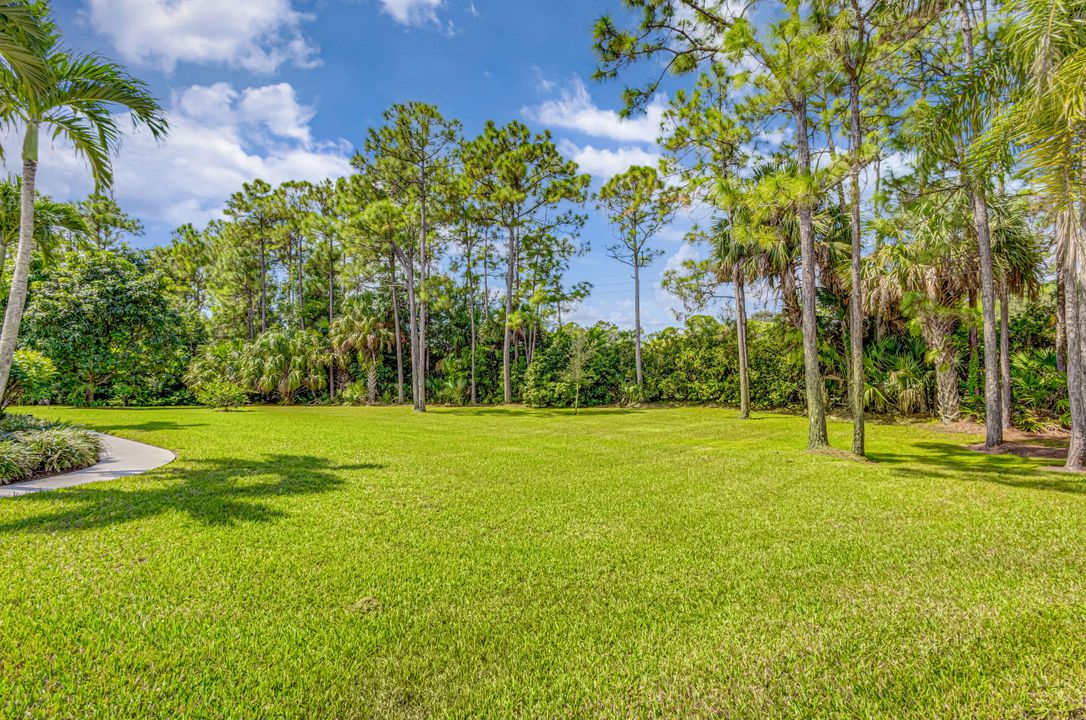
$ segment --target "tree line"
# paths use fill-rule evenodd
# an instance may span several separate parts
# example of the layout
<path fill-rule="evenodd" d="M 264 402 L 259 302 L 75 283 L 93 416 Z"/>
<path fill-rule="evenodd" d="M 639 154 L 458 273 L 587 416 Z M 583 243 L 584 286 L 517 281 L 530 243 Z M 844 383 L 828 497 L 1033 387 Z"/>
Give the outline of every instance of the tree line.
<path fill-rule="evenodd" d="M 0 268 L 11 274 L 0 364 L 2 382 L 18 342 L 62 356 L 46 325 L 64 314 L 65 276 L 106 293 L 106 279 L 88 271 L 100 257 L 124 279 L 107 292 L 133 295 L 132 312 L 174 339 L 118 332 L 99 355 L 115 365 L 141 347 L 173 348 L 172 378 L 145 392 L 115 391 L 128 370 L 70 370 L 67 398 L 87 401 L 218 395 L 226 405 L 250 397 L 282 401 L 409 402 L 420 412 L 431 402 L 566 405 L 655 401 L 734 402 L 746 418 L 752 408 L 805 404 L 812 449 L 827 445 L 826 412 L 842 404 L 854 420 L 853 453 L 864 454 L 865 412 L 933 413 L 947 423 L 970 417 L 986 422 L 988 446 L 999 446 L 1005 427 L 1068 423 L 1074 439 L 1069 467 L 1086 461 L 1082 288 L 1081 72 L 1083 7 L 1021 3 L 755 2 L 741 8 L 708 0 L 625 0 L 621 15 L 601 18 L 594 29 L 600 81 L 629 78 L 661 61 L 676 85 L 660 128 L 661 165 L 631 168 L 598 187 L 543 134 L 519 122 L 489 123 L 474 137 L 430 104 L 395 104 L 360 141 L 351 176 L 322 182 L 246 183 L 206 227 L 179 227 L 169 243 L 144 253 L 116 246 L 119 235 L 139 229 L 108 198 L 118 105 L 163 137 L 166 117 L 142 84 L 117 65 L 62 53 L 55 25 L 20 2 L 2 3 L 4 38 L 24 50 L 1 49 L 8 122 L 25 131 L 23 175 L 6 186 Z M 630 279 L 633 332 L 572 326 L 566 320 L 592 287 L 567 279 L 571 260 L 588 249 L 582 233 L 589 205 L 608 217 L 614 232 L 607 253 Z M 656 237 L 680 209 L 695 207 L 706 217 L 688 235 L 705 257 L 665 274 L 665 287 L 682 300 L 688 325 L 645 338 L 640 325 L 641 271 L 661 256 Z M 101 191 L 77 209 L 35 195 L 36 136 L 44 126 L 66 137 L 85 158 Z M 626 89 L 627 113 L 635 113 L 662 88 L 663 74 Z M 776 311 L 748 317 L 748 292 L 771 293 Z M 18 340 L 28 293 L 32 328 Z M 724 303 L 723 324 L 700 315 Z"/>

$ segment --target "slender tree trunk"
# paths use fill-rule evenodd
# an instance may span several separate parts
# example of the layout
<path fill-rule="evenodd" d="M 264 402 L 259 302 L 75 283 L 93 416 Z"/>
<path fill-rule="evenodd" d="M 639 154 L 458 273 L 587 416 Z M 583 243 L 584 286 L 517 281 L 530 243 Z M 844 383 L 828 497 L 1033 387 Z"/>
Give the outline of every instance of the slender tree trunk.
<path fill-rule="evenodd" d="M 974 220 L 977 232 L 981 271 L 985 380 L 986 436 L 986 448 L 994 448 L 1003 444 L 1003 427 L 999 357 L 993 263 L 988 218 L 988 211 L 984 188 L 978 182 L 973 189 Z"/>
<path fill-rule="evenodd" d="M 516 261 L 516 245 L 517 239 L 515 229 L 510 226 L 509 231 L 508 264 L 506 280 L 505 309 L 503 347 L 503 367 L 504 401 L 507 405 L 512 402 L 511 354 L 512 337 L 511 318 L 513 311 L 513 291 Z"/>
<path fill-rule="evenodd" d="M 809 421 L 808 449 L 819 449 L 829 446 L 823 398 L 823 387 L 819 364 L 817 341 L 817 296 L 815 262 L 815 238 L 813 216 L 809 199 L 803 198 L 798 205 L 798 215 L 801 246 L 802 290 L 802 327 L 805 373 L 805 384 Z M 807 118 L 807 101 L 805 96 L 792 105 L 795 118 L 799 168 L 801 175 L 805 177 L 810 174 L 810 155 Z"/>
<path fill-rule="evenodd" d="M 261 333 L 267 333 L 267 280 L 266 257 L 266 241 L 261 237 L 260 246 L 260 261 L 261 283 L 260 316 L 261 314 Z"/>
<path fill-rule="evenodd" d="M 995 310 L 996 299 L 988 209 L 985 186 L 977 179 L 968 179 L 969 191 L 973 209 L 973 220 L 977 237 L 981 280 L 981 295 L 983 319 L 984 355 L 985 372 L 986 448 L 995 448 L 1003 443 L 1003 427 L 997 325 Z M 971 68 L 975 61 L 972 22 L 966 0 L 959 0 L 960 21 L 967 66 Z"/>
<path fill-rule="evenodd" d="M 372 356 L 368 358 L 367 369 L 367 403 L 372 406 L 376 403 L 377 393 L 377 364 L 376 357 Z"/>
<path fill-rule="evenodd" d="M 419 403 L 421 394 L 419 387 L 423 377 L 419 370 L 421 358 L 421 348 L 419 340 L 418 311 L 416 296 L 414 264 L 406 257 L 401 255 L 401 260 L 405 267 L 408 296 L 408 304 L 411 366 L 412 374 L 413 407 L 416 412 L 425 412 L 425 407 Z"/>
<path fill-rule="evenodd" d="M 477 404 L 476 363 L 477 345 L 477 339 L 475 297 L 475 279 L 473 274 L 471 253 L 469 248 L 467 258 L 469 303 L 470 337 L 471 344 L 470 353 L 470 402 L 473 406 Z"/>
<path fill-rule="evenodd" d="M 1070 444 L 1065 467 L 1069 470 L 1080 471 L 1086 470 L 1086 400 L 1086 371 L 1083 354 L 1083 319 L 1082 294 L 1078 279 L 1078 267 L 1064 268 L 1063 278 L 1065 285 L 1065 313 L 1067 324 L 1067 340 L 1068 392 L 1072 423 Z"/>
<path fill-rule="evenodd" d="M 1056 343 L 1057 363 L 1058 371 L 1067 372 L 1067 327 L 1065 309 L 1066 311 L 1066 285 L 1062 263 L 1057 270 L 1056 281 L 1057 285 L 1056 296 L 1056 315 L 1057 319 L 1056 332 Z"/>
<path fill-rule="evenodd" d="M 733 272 L 733 279 L 736 295 L 736 318 L 739 361 L 740 391 L 740 419 L 750 419 L 750 388 L 746 309 L 745 298 L 745 284 L 744 279 L 737 266 Z"/>
<path fill-rule="evenodd" d="M 4 278 L 4 273 L 6 269 L 7 252 L 8 248 L 7 241 L 0 243 L 0 279 Z"/>
<path fill-rule="evenodd" d="M 404 390 L 404 370 L 402 340 L 402 330 L 398 302 L 397 274 L 394 254 L 390 253 L 389 260 L 390 281 L 397 363 L 397 384 L 398 404 L 403 405 L 405 401 Z"/>
<path fill-rule="evenodd" d="M 23 163 L 20 205 L 20 220 L 19 241 L 0 340 L 0 399 L 6 392 L 22 318 L 27 298 L 30 267 L 34 242 L 34 206 L 37 168 L 38 164 L 38 124 L 28 122 L 23 147 Z"/>
<path fill-rule="evenodd" d="M 851 286 L 849 318 L 850 366 L 849 387 L 854 429 L 852 447 L 853 454 L 863 456 L 865 452 L 864 392 L 865 388 L 863 339 L 864 327 L 861 267 L 862 245 L 862 231 L 860 209 L 860 173 L 862 142 L 862 134 L 859 79 L 853 74 L 849 82 L 851 143 L 850 178 L 851 226 Z"/>
<path fill-rule="evenodd" d="M 1011 385 L 1009 347 L 1010 343 L 1009 334 L 1009 301 L 1010 297 L 1008 285 L 1004 282 L 1001 289 L 1000 308 L 1000 373 L 1001 381 L 1000 390 L 1002 426 L 1004 430 L 1011 428 Z"/>
<path fill-rule="evenodd" d="M 643 394 L 643 378 L 641 345 L 642 347 L 641 330 L 640 303 L 640 267 L 641 257 L 639 252 L 634 254 L 634 261 L 633 265 L 634 275 L 635 315 L 635 370 L 636 382 L 638 387 L 639 395 Z"/>
<path fill-rule="evenodd" d="M 334 291 L 335 273 L 335 254 L 334 241 L 329 234 L 329 266 L 328 289 L 328 311 L 329 329 L 331 329 L 334 319 L 334 307 L 335 295 Z M 336 396 L 335 373 L 334 364 L 329 364 L 329 393 L 330 401 L 334 401 Z"/>
<path fill-rule="evenodd" d="M 300 236 L 298 242 L 297 263 L 298 261 L 298 300 L 299 326 L 301 330 L 305 331 L 304 306 L 304 273 L 303 269 L 304 265 L 303 243 Z"/>
<path fill-rule="evenodd" d="M 970 324 L 968 336 L 969 348 L 969 363 L 970 381 L 976 379 L 978 382 L 976 386 L 971 388 L 967 387 L 967 391 L 973 393 L 973 397 L 979 397 L 980 393 L 979 379 L 972 376 L 974 369 L 979 373 L 979 338 L 978 329 L 975 322 L 976 310 L 979 303 L 975 289 L 970 288 L 968 295 L 968 303 L 970 310 Z"/>
<path fill-rule="evenodd" d="M 419 361 L 418 370 L 419 379 L 418 384 L 418 393 L 415 406 L 418 411 L 426 412 L 426 378 L 428 370 L 428 343 L 427 339 L 428 305 L 426 294 L 428 290 L 429 264 L 427 243 L 428 239 L 427 200 L 427 180 L 425 166 L 420 169 L 420 222 L 419 245 L 420 278 L 423 285 L 423 294 L 419 301 L 418 316 L 418 357 Z"/>

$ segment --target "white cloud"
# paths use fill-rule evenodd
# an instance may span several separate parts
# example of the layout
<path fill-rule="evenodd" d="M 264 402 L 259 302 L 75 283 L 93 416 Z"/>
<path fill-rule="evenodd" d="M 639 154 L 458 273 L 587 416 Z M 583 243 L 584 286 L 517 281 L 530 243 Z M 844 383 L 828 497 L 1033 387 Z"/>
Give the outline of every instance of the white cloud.
<path fill-rule="evenodd" d="M 291 0 L 88 0 L 90 23 L 95 30 L 109 38 L 126 61 L 157 66 L 171 72 L 179 62 L 231 64 L 253 72 L 272 73 L 287 60 L 305 68 L 314 65 L 316 49 L 301 35 L 300 24 L 308 17 L 292 8 Z"/>
<path fill-rule="evenodd" d="M 193 86 L 174 94 L 170 117 L 171 131 L 165 142 L 159 145 L 146 131 L 128 135 L 115 162 L 115 195 L 122 206 L 146 221 L 179 224 L 187 222 L 201 224 L 219 214 L 227 198 L 245 182 L 260 177 L 275 185 L 290 179 L 318 180 L 350 174 L 348 142 L 322 143 L 313 141 L 309 125 L 314 110 L 298 103 L 293 89 L 288 83 L 238 90 L 225 82 L 207 86 Z M 93 189 L 86 166 L 69 148 L 44 142 L 39 175 L 41 191 L 60 199 L 78 199 Z M 10 159 L 17 147 L 14 133 L 5 133 L 3 140 Z"/>
<path fill-rule="evenodd" d="M 558 143 L 559 150 L 565 155 L 576 161 L 582 170 L 601 180 L 606 180 L 627 170 L 632 166 L 638 165 L 655 167 L 660 162 L 660 154 L 635 146 L 625 147 L 614 150 L 598 148 L 588 145 L 581 147 L 567 140 L 563 140 Z"/>
<path fill-rule="evenodd" d="M 522 108 L 522 113 L 528 118 L 545 126 L 577 131 L 586 135 L 624 142 L 654 143 L 659 135 L 663 114 L 667 107 L 666 97 L 658 96 L 652 100 L 643 114 L 630 118 L 622 118 L 616 111 L 601 109 L 594 104 L 586 86 L 580 78 L 574 78 L 570 85 L 564 89 L 558 99 L 545 102 L 538 106 Z"/>
<path fill-rule="evenodd" d="M 383 10 L 397 22 L 404 25 L 419 26 L 432 23 L 440 24 L 437 15 L 437 10 L 443 5 L 443 0 L 381 0 Z"/>

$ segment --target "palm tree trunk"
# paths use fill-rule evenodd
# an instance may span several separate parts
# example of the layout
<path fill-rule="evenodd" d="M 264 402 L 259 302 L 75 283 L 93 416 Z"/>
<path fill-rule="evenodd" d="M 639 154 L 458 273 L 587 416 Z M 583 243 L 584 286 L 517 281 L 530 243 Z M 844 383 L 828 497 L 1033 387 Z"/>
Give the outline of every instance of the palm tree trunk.
<path fill-rule="evenodd" d="M 642 347 L 641 330 L 640 303 L 640 266 L 641 258 L 640 253 L 635 253 L 633 265 L 634 274 L 635 316 L 635 376 L 639 395 L 643 394 Z M 638 397 L 639 401 L 643 398 Z"/>
<path fill-rule="evenodd" d="M 852 453 L 861 457 L 865 454 L 864 392 L 865 388 L 863 339 L 864 331 L 861 267 L 862 246 L 860 204 L 860 170 L 862 143 L 859 78 L 853 73 L 849 83 L 850 105 L 851 152 L 850 165 L 851 237 L 851 289 L 849 315 L 850 369 L 849 383 L 850 397 L 854 428 Z"/>
<path fill-rule="evenodd" d="M 960 384 L 956 360 L 956 353 L 952 338 L 953 329 L 944 320 L 934 316 L 921 317 L 924 340 L 935 353 L 936 389 L 936 404 L 941 423 L 948 424 L 956 422 L 960 419 Z"/>
<path fill-rule="evenodd" d="M 736 295 L 736 318 L 739 360 L 740 392 L 740 419 L 750 419 L 750 389 L 748 343 L 747 338 L 747 319 L 746 315 L 744 279 L 737 265 L 733 272 L 733 279 Z"/>
<path fill-rule="evenodd" d="M 1077 267 L 1064 269 L 1063 278 L 1065 285 L 1065 313 L 1067 324 L 1068 395 L 1072 421 L 1070 446 L 1065 467 L 1069 470 L 1080 471 L 1086 470 L 1086 400 L 1086 371 L 1083 354 L 1083 321 L 1082 292 L 1078 280 L 1079 273 Z"/>
<path fill-rule="evenodd" d="M 823 388 L 819 365 L 817 342 L 817 295 L 815 265 L 815 244 L 813 216 L 808 200 L 804 199 L 799 205 L 798 214 L 801 248 L 802 286 L 802 329 L 805 371 L 805 385 L 809 422 L 808 449 L 819 449 L 829 446 L 823 398 Z M 810 174 L 810 154 L 807 119 L 807 98 L 802 96 L 793 106 L 796 130 L 799 170 L 804 177 Z"/>
<path fill-rule="evenodd" d="M 0 340 L 0 398 L 6 391 L 27 296 L 31 260 L 34 240 L 34 208 L 36 177 L 38 162 L 38 124 L 28 123 L 24 140 L 21 196 L 19 242 L 16 254 L 15 265 Z"/>
<path fill-rule="evenodd" d="M 377 396 L 377 360 L 375 356 L 368 357 L 367 370 L 367 401 L 369 405 L 375 405 Z"/>
<path fill-rule="evenodd" d="M 1001 289 L 1000 308 L 1000 376 L 1001 382 L 1000 386 L 1001 414 L 1002 426 L 1004 430 L 1011 428 L 1011 387 L 1009 345 L 1009 289 L 1005 281 Z"/>
<path fill-rule="evenodd" d="M 1066 312 L 1066 286 L 1062 262 L 1056 273 L 1057 288 L 1056 293 L 1056 315 L 1057 319 L 1056 330 L 1057 369 L 1062 372 L 1067 372 L 1067 367 Z"/>

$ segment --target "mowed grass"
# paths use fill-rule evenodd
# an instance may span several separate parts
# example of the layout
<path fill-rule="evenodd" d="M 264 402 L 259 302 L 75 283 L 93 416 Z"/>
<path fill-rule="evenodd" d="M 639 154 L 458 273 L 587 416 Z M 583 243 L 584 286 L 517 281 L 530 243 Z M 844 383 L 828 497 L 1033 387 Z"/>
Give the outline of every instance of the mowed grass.
<path fill-rule="evenodd" d="M 596 410 L 579 414 L 514 409 L 438 409 L 421 417 L 405 409 L 260 408 L 227 414 L 194 409 L 76 411 L 38 408 L 35 412 L 173 449 L 180 459 L 151 475 L 0 502 L 0 717 L 644 717 L 1073 718 L 1086 709 L 1086 479 L 1042 471 L 1042 461 L 980 455 L 961 448 L 967 438 L 916 427 L 870 426 L 871 464 L 805 452 L 805 419 L 765 414 L 741 423 L 733 411 L 713 409 Z M 849 425 L 832 425 L 834 445 L 847 448 Z"/>

